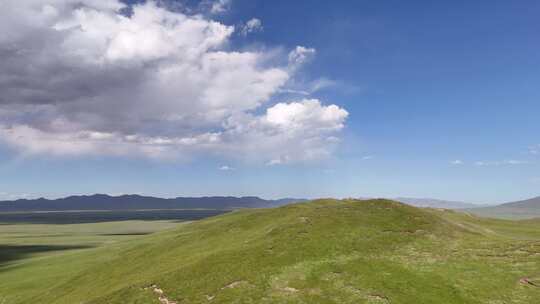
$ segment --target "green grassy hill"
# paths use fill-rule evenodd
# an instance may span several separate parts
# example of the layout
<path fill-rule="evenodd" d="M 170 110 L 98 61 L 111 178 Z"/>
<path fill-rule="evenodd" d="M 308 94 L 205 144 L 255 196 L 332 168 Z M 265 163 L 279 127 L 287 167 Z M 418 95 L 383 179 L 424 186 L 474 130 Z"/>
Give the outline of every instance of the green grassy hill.
<path fill-rule="evenodd" d="M 481 219 L 456 212 L 420 209 L 385 200 L 356 201 L 319 200 L 275 209 L 243 210 L 183 225 L 177 228 L 93 249 L 81 249 L 7 265 L 0 268 L 0 303 L 112 303 L 408 303 L 536 303 L 540 297 L 540 222 Z"/>

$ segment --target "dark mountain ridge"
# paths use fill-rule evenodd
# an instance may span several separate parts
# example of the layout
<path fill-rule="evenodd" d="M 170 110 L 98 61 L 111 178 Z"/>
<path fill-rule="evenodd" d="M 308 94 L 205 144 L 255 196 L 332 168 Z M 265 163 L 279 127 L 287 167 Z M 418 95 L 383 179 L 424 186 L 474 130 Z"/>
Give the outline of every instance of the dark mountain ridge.
<path fill-rule="evenodd" d="M 131 210 L 154 209 L 214 209 L 227 210 L 241 208 L 266 208 L 279 206 L 294 202 L 305 201 L 302 199 L 287 198 L 275 200 L 267 200 L 252 196 L 238 197 L 226 196 L 192 197 L 160 198 L 156 197 L 136 195 L 130 195 L 112 196 L 104 194 L 95 194 L 93 195 L 84 195 L 72 196 L 56 199 L 47 199 L 43 198 L 35 199 L 22 199 L 10 201 L 0 201 L 0 212 L 54 211 L 83 210 Z"/>

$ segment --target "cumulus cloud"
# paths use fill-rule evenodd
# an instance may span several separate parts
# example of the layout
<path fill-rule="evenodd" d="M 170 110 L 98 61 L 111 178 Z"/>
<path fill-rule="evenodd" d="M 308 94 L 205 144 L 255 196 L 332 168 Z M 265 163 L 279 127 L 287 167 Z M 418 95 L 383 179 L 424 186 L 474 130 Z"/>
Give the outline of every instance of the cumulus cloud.
<path fill-rule="evenodd" d="M 235 153 L 247 153 L 255 156 L 265 155 L 265 158 L 270 160 L 271 164 L 282 164 L 304 160 L 315 160 L 328 157 L 338 141 L 334 134 L 344 127 L 344 123 L 348 115 L 347 111 L 335 105 L 324 106 L 318 99 L 305 99 L 288 103 L 279 103 L 267 109 L 264 115 L 256 116 L 249 114 L 244 114 L 232 117 L 225 124 L 226 132 L 222 135 L 226 138 L 235 138 L 236 145 L 228 147 Z"/>
<path fill-rule="evenodd" d="M 229 39 L 236 29 L 202 16 L 170 11 L 152 1 L 132 6 L 129 17 L 122 13 L 126 6 L 119 1 L 69 0 L 33 0 L 25 1 L 5 0 L 0 15 L 0 141 L 26 154 L 79 155 L 135 155 L 156 158 L 189 158 L 202 154 L 218 154 L 222 156 L 268 161 L 282 159 L 290 162 L 316 159 L 330 155 L 336 142 L 336 135 L 344 126 L 348 112 L 335 105 L 326 105 L 315 99 L 288 100 L 272 105 L 272 96 L 284 88 L 294 77 L 294 71 L 313 57 L 316 50 L 298 46 L 288 56 L 288 65 L 273 65 L 275 53 L 262 51 L 233 51 Z M 212 2 L 220 7 L 230 5 L 229 1 Z"/>
<path fill-rule="evenodd" d="M 262 24 L 262 23 L 259 19 L 255 18 L 253 18 L 249 20 L 241 27 L 241 32 L 240 30 L 241 35 L 245 36 L 249 34 L 250 33 L 260 31 L 263 29 Z"/>
<path fill-rule="evenodd" d="M 264 118 L 265 122 L 274 127 L 280 128 L 287 132 L 313 132 L 320 133 L 320 131 L 334 131 L 342 129 L 344 120 L 349 113 L 335 105 L 326 106 L 322 106 L 318 100 L 312 99 L 298 102 L 288 103 L 279 103 L 268 109 Z"/>

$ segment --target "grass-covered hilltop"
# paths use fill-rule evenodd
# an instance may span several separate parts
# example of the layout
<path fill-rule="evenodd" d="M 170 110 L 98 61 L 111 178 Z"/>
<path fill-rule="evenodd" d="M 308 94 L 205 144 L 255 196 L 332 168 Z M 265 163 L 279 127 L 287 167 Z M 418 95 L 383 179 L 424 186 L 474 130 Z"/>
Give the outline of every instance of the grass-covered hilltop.
<path fill-rule="evenodd" d="M 332 200 L 328 199 L 296 204 L 273 209 L 259 209 L 241 210 L 189 223 L 177 224 L 173 227 L 156 233 L 135 236 L 118 241 L 103 242 L 98 246 L 36 254 L 17 259 L 0 256 L 0 303 L 86 303 L 321 303 L 479 303 L 492 304 L 515 303 L 540 303 L 540 220 L 515 221 L 484 219 L 453 211 L 417 208 L 386 200 Z M 9 237 L 0 238 L 4 252 L 10 249 Z"/>

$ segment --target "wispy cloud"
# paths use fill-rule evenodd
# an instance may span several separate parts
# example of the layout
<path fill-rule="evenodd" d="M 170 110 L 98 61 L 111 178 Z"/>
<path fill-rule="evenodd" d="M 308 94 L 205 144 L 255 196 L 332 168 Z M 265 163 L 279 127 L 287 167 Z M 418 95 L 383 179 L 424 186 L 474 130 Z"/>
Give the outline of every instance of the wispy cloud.
<path fill-rule="evenodd" d="M 219 166 L 219 170 L 224 171 L 231 171 L 235 170 L 235 168 L 227 165 L 224 165 L 220 167 Z"/>
<path fill-rule="evenodd" d="M 365 160 L 370 160 L 374 158 L 375 157 L 371 155 L 365 155 L 367 156 L 363 156 L 362 159 L 362 160 L 367 161 Z"/>
<path fill-rule="evenodd" d="M 258 32 L 263 30 L 262 21 L 256 18 L 251 18 L 253 19 L 248 20 L 245 24 L 241 26 L 240 33 L 242 36 L 246 36 L 251 33 Z"/>
<path fill-rule="evenodd" d="M 266 165 L 269 166 L 273 166 L 286 164 L 291 161 L 290 160 L 289 156 L 285 155 L 282 155 L 277 158 L 272 159 L 267 162 Z"/>
<path fill-rule="evenodd" d="M 269 161 L 265 164 L 268 166 L 271 166 L 280 165 L 285 163 L 286 162 L 281 159 L 273 159 Z"/>
<path fill-rule="evenodd" d="M 291 83 L 289 87 L 283 88 L 279 90 L 280 93 L 284 93 L 298 95 L 308 96 L 321 90 L 323 90 L 332 87 L 337 87 L 340 83 L 334 80 L 323 77 L 306 83 L 301 82 L 299 83 Z"/>
<path fill-rule="evenodd" d="M 313 81 L 309 84 L 310 88 L 310 90 L 312 93 L 331 87 L 339 85 L 338 81 L 330 79 L 325 77 L 321 77 Z"/>
<path fill-rule="evenodd" d="M 224 13 L 230 9 L 231 3 L 233 1 L 229 0 L 217 0 L 215 1 L 210 3 L 210 13 L 215 14 L 220 14 Z"/>
<path fill-rule="evenodd" d="M 478 161 L 474 163 L 477 166 L 495 166 L 514 165 L 521 165 L 530 164 L 530 162 L 528 161 L 520 160 L 516 160 L 510 159 L 512 160 L 494 161 Z"/>
<path fill-rule="evenodd" d="M 462 165 L 465 163 L 461 160 L 455 160 L 450 162 L 452 163 L 450 164 L 455 165 Z"/>

